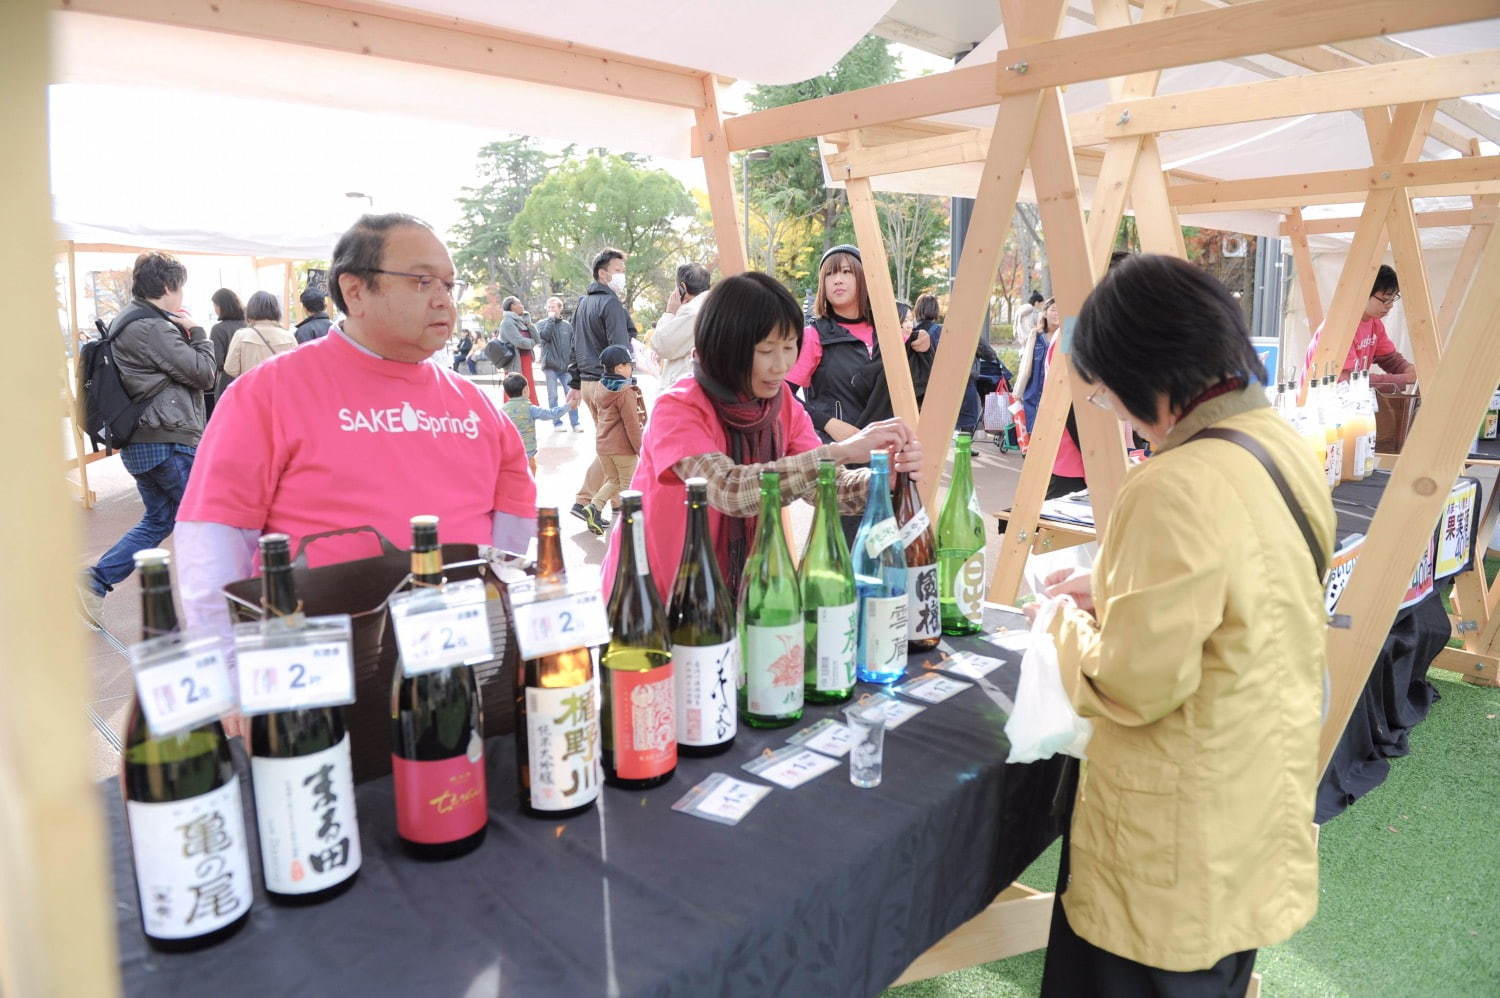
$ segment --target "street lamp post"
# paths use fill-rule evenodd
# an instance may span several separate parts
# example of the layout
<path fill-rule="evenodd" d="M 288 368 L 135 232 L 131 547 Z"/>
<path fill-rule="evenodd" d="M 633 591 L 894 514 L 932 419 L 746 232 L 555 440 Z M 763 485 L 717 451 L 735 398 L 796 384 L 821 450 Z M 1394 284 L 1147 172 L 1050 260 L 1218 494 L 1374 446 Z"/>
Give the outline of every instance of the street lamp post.
<path fill-rule="evenodd" d="M 751 267 L 750 252 L 749 216 L 750 206 L 748 180 L 748 164 L 751 159 L 761 161 L 769 158 L 771 154 L 769 150 L 762 148 L 748 150 L 742 154 L 742 180 L 741 191 L 743 207 L 743 228 L 747 269 Z"/>
<path fill-rule="evenodd" d="M 351 191 L 345 194 L 345 198 L 356 199 L 366 199 L 372 212 L 374 208 L 374 197 L 363 192 Z"/>

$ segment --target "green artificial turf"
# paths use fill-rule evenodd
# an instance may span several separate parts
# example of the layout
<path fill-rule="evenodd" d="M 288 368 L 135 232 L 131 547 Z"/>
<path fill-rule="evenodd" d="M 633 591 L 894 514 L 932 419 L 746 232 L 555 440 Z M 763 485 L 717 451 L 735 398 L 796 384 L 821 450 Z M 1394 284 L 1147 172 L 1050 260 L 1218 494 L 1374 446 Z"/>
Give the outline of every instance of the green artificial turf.
<path fill-rule="evenodd" d="M 1500 852 L 1494 841 L 1500 826 L 1500 690 L 1470 686 L 1446 671 L 1430 672 L 1443 697 L 1411 734 L 1411 755 L 1393 761 L 1387 782 L 1323 827 L 1320 839 L 1320 910 L 1312 922 L 1288 942 L 1261 950 L 1257 962 L 1265 996 L 1415 996 L 1441 998 L 1500 994 L 1500 950 L 1493 939 L 1500 916 Z M 891 998 L 1025 998 L 1039 993 L 1044 953 L 1038 951 L 889 990 Z M 1055 844 L 1019 879 L 1029 886 L 1050 890 L 1055 884 L 1059 847 Z"/>

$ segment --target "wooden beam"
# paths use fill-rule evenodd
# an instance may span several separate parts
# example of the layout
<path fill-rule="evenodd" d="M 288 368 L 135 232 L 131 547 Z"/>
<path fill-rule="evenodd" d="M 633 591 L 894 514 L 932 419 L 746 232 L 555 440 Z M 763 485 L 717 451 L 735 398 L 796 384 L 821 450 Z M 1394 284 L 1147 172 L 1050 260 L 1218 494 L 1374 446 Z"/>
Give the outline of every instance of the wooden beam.
<path fill-rule="evenodd" d="M 1500 51 L 1484 51 L 1275 79 L 1159 96 L 1114 101 L 1095 110 L 1072 116 L 1073 134 L 1077 144 L 1093 144 L 1121 137 L 1364 108 L 1384 104 L 1401 104 L 1500 91 Z"/>
<path fill-rule="evenodd" d="M 1372 193 L 1366 201 L 1365 209 L 1351 245 L 1312 359 L 1312 370 L 1303 372 L 1301 381 L 1333 365 L 1335 373 L 1340 370 L 1348 352 L 1369 296 L 1385 245 L 1385 223 L 1397 192 L 1393 190 L 1381 190 Z"/>
<path fill-rule="evenodd" d="M 1500 214 L 1494 205 L 1473 208 L 1420 212 L 1414 213 L 1419 228 L 1464 227 L 1493 224 Z M 1304 235 L 1312 235 L 1354 232 L 1357 227 L 1358 216 L 1342 218 L 1303 219 L 1298 226 Z M 1291 236 L 1294 230 L 1289 215 L 1288 221 L 1279 228 L 1282 236 Z M 1301 209 L 1294 209 L 1299 217 Z"/>
<path fill-rule="evenodd" d="M 1259 0 L 1252 4 L 1214 9 L 1028 45 L 1014 46 L 997 54 L 996 91 L 1002 95 L 1135 73 L 1255 55 L 1275 50 L 1483 20 L 1496 16 L 1494 0 L 1446 0 L 1441 4 L 1413 4 L 1406 0 Z"/>
<path fill-rule="evenodd" d="M 75 245 L 69 240 L 67 256 L 69 341 L 72 349 L 71 356 L 64 361 L 65 396 L 68 400 L 68 419 L 74 443 L 74 462 L 78 476 L 78 486 L 81 502 L 85 509 L 92 509 L 97 498 L 89 486 L 87 466 L 88 461 L 88 449 L 82 428 L 83 422 L 82 401 L 76 389 L 78 364 L 81 346 L 78 300 L 79 296 Z"/>
<path fill-rule="evenodd" d="M 1370 192 L 1407 187 L 1411 196 L 1426 196 L 1429 191 L 1470 185 L 1493 184 L 1500 180 L 1500 155 L 1408 163 L 1393 167 L 1376 167 L 1288 175 L 1284 176 L 1175 185 L 1168 190 L 1171 203 L 1179 209 L 1227 210 L 1228 206 L 1304 206 L 1315 203 L 1339 203 L 1356 200 Z"/>
<path fill-rule="evenodd" d="M 901 326 L 877 209 L 868 179 L 850 180 L 846 186 L 850 212 L 859 247 L 886 379 L 895 415 L 912 427 L 919 426 L 919 412 L 901 331 Z"/>
<path fill-rule="evenodd" d="M 897 986 L 938 976 L 953 971 L 1043 948 L 1048 941 L 1054 894 L 1036 891 L 1019 884 L 1013 884 L 1000 893 L 985 910 L 947 935 L 915 960 L 891 986 Z"/>
<path fill-rule="evenodd" d="M 1182 259 L 1188 259 L 1181 225 L 1175 208 L 1170 201 L 1166 175 L 1163 171 L 1157 138 L 1153 136 L 1143 136 L 1140 158 L 1132 184 L 1131 199 L 1142 247 L 1145 252 L 1172 255 Z"/>
<path fill-rule="evenodd" d="M 5 694 L 0 700 L 0 991 L 7 995 L 113 995 L 119 991 L 115 937 L 115 904 L 109 876 L 107 835 L 82 710 L 90 691 L 81 638 L 83 629 L 73 602 L 79 564 L 78 527 L 58 469 L 58 341 L 41 332 L 56 329 L 58 318 L 53 296 L 54 232 L 48 205 L 47 87 L 52 78 L 49 6 L 42 0 L 15 0 L 0 5 L 0 38 L 6 39 L 6 57 L 0 60 L 0 134 L 6 135 L 6 182 L 0 186 L 0 214 L 6 221 L 6 239 L 0 243 L 0 289 L 9 303 L 13 325 L 29 334 L 12 337 L 6 347 L 6 390 L 0 393 L 0 419 L 18 443 L 6 463 L 11 486 L 0 491 L 0 547 L 12 569 L 0 574 L 0 663 L 4 664 Z"/>
<path fill-rule="evenodd" d="M 719 269 L 726 278 L 747 270 L 748 234 L 741 232 L 740 216 L 736 209 L 729 150 L 724 136 L 717 95 L 717 85 L 712 75 L 706 74 L 700 79 L 703 90 L 703 106 L 695 111 L 700 148 L 718 251 Z"/>
<path fill-rule="evenodd" d="M 1419 410 L 1369 529 L 1359 561 L 1340 601 L 1353 620 L 1350 630 L 1329 630 L 1328 653 L 1332 679 L 1332 695 L 1321 741 L 1320 760 L 1326 766 L 1367 681 L 1416 565 L 1466 456 L 1474 431 L 1500 378 L 1500 350 L 1493 349 L 1500 332 L 1500 240 L 1490 240 L 1481 259 L 1475 288 L 1457 321 L 1442 365 L 1424 386 L 1429 403 Z"/>
<path fill-rule="evenodd" d="M 1437 319 L 1439 339 L 1445 343 L 1450 335 L 1456 317 L 1467 293 L 1470 289 L 1473 275 L 1483 249 L 1495 230 L 1495 215 L 1500 206 L 1500 196 L 1491 195 L 1475 199 L 1473 213 L 1475 218 L 1450 278 Z"/>
<path fill-rule="evenodd" d="M 238 0 L 216 3 L 180 3 L 175 0 L 55 0 L 56 9 L 110 16 L 275 41 L 366 56 L 465 71 L 617 97 L 695 109 L 704 106 L 698 72 L 533 35 L 522 34 L 473 21 L 428 15 L 395 5 L 307 0 Z"/>
<path fill-rule="evenodd" d="M 1324 313 L 1309 245 L 1306 237 L 1307 231 L 1300 209 L 1293 209 L 1283 230 L 1288 237 L 1292 247 L 1296 275 L 1309 327 L 1309 338 L 1324 323 Z"/>
<path fill-rule="evenodd" d="M 1379 64 L 1405 60 L 1426 59 L 1428 55 L 1389 38 L 1372 37 L 1334 42 L 1330 46 L 1335 55 L 1352 57 L 1367 64 Z M 1500 143 L 1500 123 L 1481 107 L 1459 100 L 1446 100 L 1439 105 L 1440 112 L 1489 141 Z M 1244 0 L 1230 0 L 1230 2 L 1244 2 Z"/>
<path fill-rule="evenodd" d="M 1500 657 L 1459 648 L 1445 647 L 1439 651 L 1431 666 L 1460 673 L 1464 679 L 1477 685 L 1493 687 L 1500 684 L 1496 682 L 1500 674 Z"/>

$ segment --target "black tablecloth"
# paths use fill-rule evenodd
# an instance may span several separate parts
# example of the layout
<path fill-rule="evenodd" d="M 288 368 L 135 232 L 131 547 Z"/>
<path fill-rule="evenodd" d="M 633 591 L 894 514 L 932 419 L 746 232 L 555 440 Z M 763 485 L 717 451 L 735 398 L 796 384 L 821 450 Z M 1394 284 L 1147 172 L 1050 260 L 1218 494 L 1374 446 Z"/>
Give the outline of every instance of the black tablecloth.
<path fill-rule="evenodd" d="M 1480 439 L 1468 457 L 1474 459 L 1492 461 L 1500 461 L 1500 439 Z"/>
<path fill-rule="evenodd" d="M 1005 712 L 977 687 L 931 707 L 887 734 L 883 785 L 870 791 L 849 784 L 846 763 L 793 791 L 777 787 L 737 826 L 729 827 L 670 811 L 670 805 L 713 771 L 763 783 L 738 767 L 837 707 L 810 707 L 801 723 L 771 733 L 742 729 L 734 748 L 716 759 L 682 759 L 671 783 L 646 793 L 606 789 L 596 810 L 564 821 L 533 820 L 518 812 L 513 739 L 489 740 L 490 832 L 480 850 L 452 862 L 422 863 L 403 858 L 396 847 L 390 778 L 380 778 L 356 789 L 365 859 L 359 882 L 341 898 L 305 910 L 272 907 L 259 889 L 252 920 L 236 937 L 201 953 L 168 956 L 150 950 L 141 933 L 117 788 L 106 783 L 124 993 L 129 995 L 212 994 L 217 996 L 368 995 L 869 995 L 883 989 L 931 944 L 981 910 L 1059 835 L 1071 794 L 1062 760 L 1006 766 Z M 1020 656 L 975 639 L 952 639 L 953 645 L 1006 661 L 988 678 L 1013 697 Z M 252 865 L 258 873 L 251 812 Z"/>
<path fill-rule="evenodd" d="M 1450 624 L 1436 591 L 1414 605 L 1399 610 L 1319 787 L 1315 820 L 1322 824 L 1383 782 L 1389 771 L 1390 759 L 1408 754 L 1408 732 L 1425 717 L 1440 694 L 1426 678 L 1427 669 L 1450 637 Z M 1389 480 L 1389 472 L 1377 472 L 1365 481 L 1340 484 L 1333 494 L 1340 543 L 1353 533 L 1367 533 L 1376 506 Z"/>

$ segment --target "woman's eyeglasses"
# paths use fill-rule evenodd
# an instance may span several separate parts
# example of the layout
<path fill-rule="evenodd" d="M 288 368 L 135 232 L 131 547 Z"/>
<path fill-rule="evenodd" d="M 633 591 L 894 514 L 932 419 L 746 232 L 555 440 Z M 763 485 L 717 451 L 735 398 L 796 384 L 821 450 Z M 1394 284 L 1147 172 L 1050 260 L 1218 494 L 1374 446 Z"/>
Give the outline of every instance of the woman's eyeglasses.
<path fill-rule="evenodd" d="M 1107 411 L 1111 409 L 1108 400 L 1103 397 L 1105 389 L 1103 385 L 1101 385 L 1085 397 L 1087 401 L 1097 407 Z"/>

